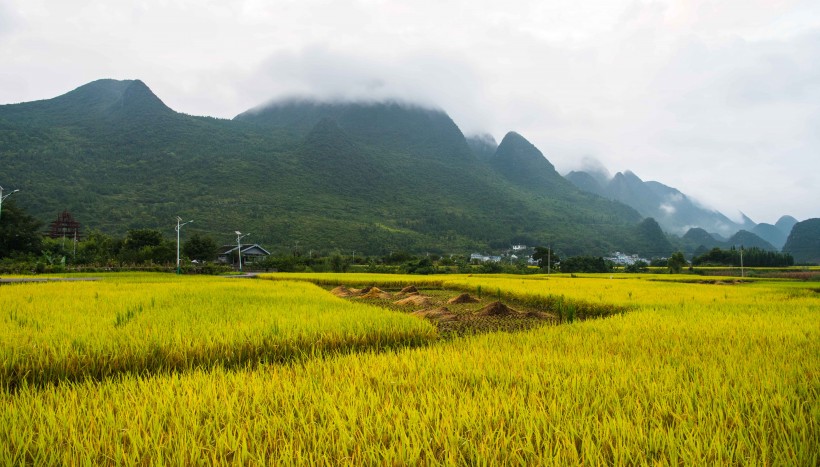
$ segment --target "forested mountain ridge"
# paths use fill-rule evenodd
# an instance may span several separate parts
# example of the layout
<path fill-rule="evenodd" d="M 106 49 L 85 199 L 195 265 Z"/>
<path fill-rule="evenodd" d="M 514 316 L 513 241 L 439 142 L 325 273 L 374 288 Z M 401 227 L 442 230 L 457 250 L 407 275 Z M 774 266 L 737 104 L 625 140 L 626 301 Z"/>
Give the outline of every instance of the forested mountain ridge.
<path fill-rule="evenodd" d="M 574 171 L 566 174 L 565 178 L 582 190 L 602 196 L 609 199 L 617 200 L 634 208 L 644 216 L 654 218 L 667 232 L 681 236 L 691 228 L 698 227 L 728 237 L 742 229 L 751 230 L 756 223 L 745 217 L 739 224 L 718 211 L 705 208 L 700 206 L 679 190 L 655 181 L 644 181 L 630 171 L 619 172 L 613 177 L 608 179 L 599 177 L 584 171 Z"/>
<path fill-rule="evenodd" d="M 476 157 L 456 124 L 442 111 L 392 103 L 326 103 L 291 101 L 255 109 L 228 120 L 190 116 L 172 111 L 140 81 L 98 80 L 54 99 L 0 106 L 0 157 L 3 185 L 23 189 L 16 202 L 46 223 L 65 208 L 86 227 L 120 235 L 129 228 L 156 227 L 172 235 L 175 216 L 195 219 L 186 231 L 207 233 L 221 242 L 230 243 L 234 229 L 253 233 L 249 240 L 288 250 L 298 240 L 304 249 L 331 251 L 345 249 L 380 255 L 391 250 L 456 252 L 507 247 L 510 243 L 551 244 L 568 254 L 602 254 L 612 250 L 633 251 L 639 214 L 625 205 L 582 192 L 559 178 L 543 155 L 534 161 L 547 185 L 523 183 L 514 171 L 504 174 L 504 160 L 513 164 L 503 140 L 490 159 L 499 158 L 494 164 Z M 517 134 L 525 154 L 536 149 Z"/>
<path fill-rule="evenodd" d="M 797 263 L 805 263 L 820 264 L 820 218 L 812 218 L 794 224 L 783 248 L 783 252 L 791 253 Z"/>

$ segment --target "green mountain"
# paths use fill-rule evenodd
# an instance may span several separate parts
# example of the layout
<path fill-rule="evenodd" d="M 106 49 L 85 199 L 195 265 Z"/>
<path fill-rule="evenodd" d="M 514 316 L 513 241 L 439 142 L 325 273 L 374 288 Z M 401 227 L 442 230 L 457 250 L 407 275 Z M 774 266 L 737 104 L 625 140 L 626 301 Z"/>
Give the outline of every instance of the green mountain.
<path fill-rule="evenodd" d="M 583 171 L 572 171 L 565 175 L 565 178 L 581 190 L 599 195 L 599 196 L 608 197 L 607 191 L 594 176 L 587 172 Z"/>
<path fill-rule="evenodd" d="M 751 232 L 744 230 L 740 230 L 733 235 L 726 243 L 726 246 L 740 248 L 738 247 L 751 248 L 755 247 L 762 250 L 771 251 L 778 251 L 780 250 L 757 235 Z"/>
<path fill-rule="evenodd" d="M 486 161 L 477 157 L 456 124 L 442 111 L 395 103 L 329 103 L 290 101 L 253 109 L 229 120 L 190 116 L 172 111 L 140 81 L 98 80 L 54 99 L 0 106 L 0 162 L 3 187 L 22 188 L 16 203 L 46 224 L 65 208 L 87 228 L 95 228 L 118 236 L 133 228 L 158 228 L 171 237 L 176 215 L 195 220 L 182 233 L 207 233 L 220 242 L 231 243 L 234 229 L 252 233 L 248 239 L 277 251 L 289 251 L 298 240 L 301 251 L 352 251 L 381 255 L 396 250 L 443 252 L 463 252 L 507 247 L 510 243 L 551 244 L 564 255 L 606 253 L 613 250 L 636 251 L 635 230 L 641 215 L 623 204 L 580 191 L 558 175 L 543 155 L 520 135 L 509 134 Z"/>
<path fill-rule="evenodd" d="M 478 135 L 472 135 L 467 137 L 467 143 L 475 157 L 483 161 L 487 161 L 495 154 L 498 144 L 491 134 L 480 134 Z"/>
<path fill-rule="evenodd" d="M 635 230 L 634 243 L 633 250 L 642 252 L 646 257 L 668 257 L 674 252 L 674 248 L 663 232 L 659 224 L 652 218 L 647 218 L 640 222 Z"/>
<path fill-rule="evenodd" d="M 786 241 L 788 234 L 783 232 L 777 226 L 766 223 L 759 223 L 750 231 L 769 243 L 779 250 L 782 248 Z"/>
<path fill-rule="evenodd" d="M 714 237 L 702 228 L 690 228 L 682 238 L 687 243 L 696 247 L 703 246 L 709 249 L 721 246 L 722 242 Z"/>
<path fill-rule="evenodd" d="M 683 234 L 693 227 L 703 228 L 711 232 L 717 232 L 726 237 L 742 229 L 752 229 L 756 223 L 744 216 L 741 223 L 734 222 L 720 212 L 705 208 L 696 203 L 679 190 L 655 181 L 644 181 L 630 171 L 620 172 L 610 179 L 602 179 L 602 175 L 583 171 L 572 171 L 564 177 L 581 190 L 619 201 L 635 209 L 644 216 L 655 218 L 665 231 L 678 235 Z"/>
<path fill-rule="evenodd" d="M 745 230 L 741 230 L 737 232 L 728 239 L 722 240 L 700 228 L 692 228 L 679 240 L 680 247 L 688 256 L 698 256 L 714 248 L 729 249 L 743 247 L 747 249 L 754 247 L 766 251 L 778 251 L 780 250 L 756 234 Z"/>
<path fill-rule="evenodd" d="M 805 263 L 820 264 L 820 218 L 813 218 L 794 224 L 783 248 L 783 252 L 791 254 L 794 258 L 796 263 L 807 264 Z"/>
<path fill-rule="evenodd" d="M 799 221 L 793 217 L 788 215 L 784 215 L 779 218 L 775 225 L 783 234 L 787 236 L 791 233 L 792 229 Z"/>

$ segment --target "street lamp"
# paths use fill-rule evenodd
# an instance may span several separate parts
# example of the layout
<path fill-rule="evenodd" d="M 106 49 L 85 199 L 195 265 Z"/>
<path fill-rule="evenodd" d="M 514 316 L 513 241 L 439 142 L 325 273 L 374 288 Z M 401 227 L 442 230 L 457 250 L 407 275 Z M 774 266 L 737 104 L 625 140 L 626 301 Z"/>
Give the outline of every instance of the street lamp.
<path fill-rule="evenodd" d="M 9 193 L 5 195 L 3 195 L 3 188 L 4 187 L 0 186 L 0 214 L 2 211 L 2 202 L 11 195 L 20 191 L 19 189 L 16 189 Z"/>
<path fill-rule="evenodd" d="M 244 234 L 244 235 L 239 231 L 234 231 L 237 236 L 238 253 L 239 267 L 239 271 L 241 274 L 242 270 L 241 246 L 241 239 L 250 235 L 250 233 Z"/>
<path fill-rule="evenodd" d="M 177 216 L 177 224 L 175 228 L 177 235 L 177 249 L 176 258 L 177 270 L 177 274 L 180 274 L 181 271 L 180 266 L 180 232 L 182 227 L 187 224 L 193 222 L 193 220 L 188 221 L 183 223 L 181 217 Z"/>

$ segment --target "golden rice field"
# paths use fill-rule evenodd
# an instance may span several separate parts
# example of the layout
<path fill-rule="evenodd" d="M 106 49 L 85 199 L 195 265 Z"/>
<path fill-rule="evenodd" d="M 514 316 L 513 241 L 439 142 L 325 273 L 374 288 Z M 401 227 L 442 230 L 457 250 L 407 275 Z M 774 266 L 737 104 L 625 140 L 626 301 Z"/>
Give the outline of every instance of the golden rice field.
<path fill-rule="evenodd" d="M 0 332 L 4 377 L 17 374 L 20 385 L 0 391 L 0 464 L 140 464 L 335 465 L 388 464 L 667 465 L 820 465 L 820 294 L 816 283 L 769 281 L 728 285 L 651 281 L 665 276 L 619 277 L 429 276 L 315 275 L 268 275 L 269 280 L 206 279 L 164 276 L 111 276 L 100 282 L 0 286 Z M 410 316 L 332 297 L 320 288 L 292 280 L 307 279 L 326 284 L 431 285 L 541 300 L 548 295 L 627 308 L 627 313 L 514 333 L 492 333 L 439 341 L 428 323 Z M 241 348 L 246 338 L 258 343 L 292 339 L 302 358 L 280 358 L 274 353 L 236 365 L 223 365 L 218 358 L 180 367 L 162 363 L 146 369 L 94 374 L 126 349 L 132 359 L 147 362 L 155 346 L 183 355 L 197 348 Z M 144 308 L 118 327 L 116 318 L 140 303 Z M 8 370 L 27 366 L 34 375 L 48 367 L 53 374 L 39 378 Z M 327 339 L 339 343 L 332 347 L 310 346 Z M 47 345 L 49 360 L 37 355 Z"/>

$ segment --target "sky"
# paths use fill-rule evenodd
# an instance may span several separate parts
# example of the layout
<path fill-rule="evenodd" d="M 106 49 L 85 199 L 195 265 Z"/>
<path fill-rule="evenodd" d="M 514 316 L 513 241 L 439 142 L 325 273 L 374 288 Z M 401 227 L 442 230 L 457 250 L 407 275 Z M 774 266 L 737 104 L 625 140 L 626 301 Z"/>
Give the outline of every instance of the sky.
<path fill-rule="evenodd" d="M 496 1 L 276 0 L 144 0 L 140 1 L 56 0 L 0 0 L 0 105 L 55 97 L 98 78 L 141 79 L 172 109 L 187 114 L 229 118 L 265 102 L 295 96 L 351 100 L 396 99 L 445 110 L 466 134 L 488 133 L 499 142 L 508 131 L 517 131 L 536 145 L 560 172 L 603 166 L 611 173 L 630 170 L 642 178 L 673 186 L 703 204 L 736 219 L 741 211 L 757 222 L 773 222 L 786 213 L 800 220 L 820 216 L 820 2 L 813 0 L 605 0 Z"/>

